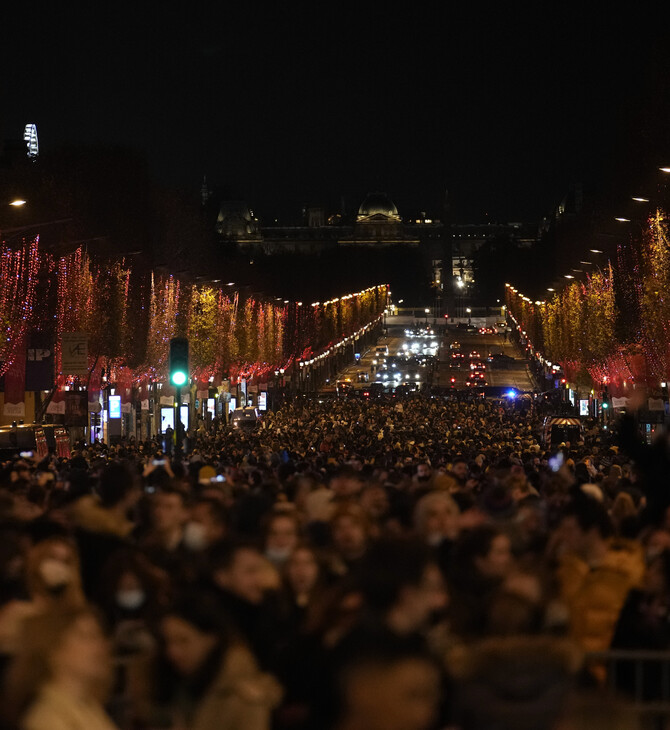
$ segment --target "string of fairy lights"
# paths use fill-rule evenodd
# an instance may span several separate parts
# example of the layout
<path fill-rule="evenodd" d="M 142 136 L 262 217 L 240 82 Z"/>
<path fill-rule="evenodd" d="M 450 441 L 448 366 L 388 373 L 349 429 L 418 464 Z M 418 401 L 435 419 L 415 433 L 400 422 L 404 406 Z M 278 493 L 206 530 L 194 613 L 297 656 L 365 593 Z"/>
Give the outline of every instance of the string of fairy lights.
<path fill-rule="evenodd" d="M 627 388 L 642 384 L 657 389 L 670 378 L 670 237 L 666 212 L 659 208 L 650 214 L 639 238 L 617 246 L 616 264 L 609 261 L 606 270 L 587 273 L 582 281 L 574 280 L 547 301 L 533 301 L 508 283 L 505 287 L 507 309 L 529 353 L 544 365 L 554 369 L 561 369 L 571 381 L 589 380 L 592 386 L 608 385 L 612 392 L 625 392 Z"/>
<path fill-rule="evenodd" d="M 82 381 L 61 375 L 60 335 L 66 332 L 85 332 L 89 339 L 89 383 L 104 379 L 137 386 L 166 381 L 169 340 L 180 335 L 189 338 L 193 382 L 200 383 L 267 377 L 278 369 L 310 363 L 329 355 L 380 320 L 387 303 L 387 285 L 380 285 L 309 306 L 290 300 L 271 300 L 225 287 L 185 282 L 173 275 L 137 272 L 123 259 L 110 263 L 97 263 L 83 247 L 57 259 L 40 249 L 38 236 L 13 249 L 5 244 L 0 251 L 0 319 L 5 337 L 0 345 L 0 376 L 12 365 L 18 343 L 33 329 L 52 333 L 56 346 L 56 381 L 61 387 L 79 387 Z M 42 287 L 36 302 L 38 285 Z"/>

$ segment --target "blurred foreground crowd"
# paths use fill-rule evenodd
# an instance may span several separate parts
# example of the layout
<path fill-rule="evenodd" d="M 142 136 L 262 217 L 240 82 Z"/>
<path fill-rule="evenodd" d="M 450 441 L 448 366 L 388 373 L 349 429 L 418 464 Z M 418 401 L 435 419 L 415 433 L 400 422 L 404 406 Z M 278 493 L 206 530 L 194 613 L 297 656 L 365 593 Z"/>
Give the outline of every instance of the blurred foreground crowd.
<path fill-rule="evenodd" d="M 463 403 L 417 397 L 401 400 L 313 402 L 287 405 L 251 431 L 233 430 L 223 424 L 191 434 L 188 457 L 168 458 L 173 444 L 126 441 L 114 446 L 82 445 L 70 459 L 8 460 L 0 472 L 0 665 L 2 726 L 14 730 L 181 729 L 198 730 L 393 730 L 632 727 L 625 699 L 642 691 L 644 701 L 661 700 L 668 689 L 667 665 L 621 663 L 614 679 L 599 653 L 614 649 L 667 651 L 670 641 L 670 506 L 668 441 L 642 444 L 631 418 L 609 432 L 589 423 L 582 440 L 543 448 L 534 413 L 490 401 Z M 613 680 L 619 700 L 604 702 L 601 689 Z"/>

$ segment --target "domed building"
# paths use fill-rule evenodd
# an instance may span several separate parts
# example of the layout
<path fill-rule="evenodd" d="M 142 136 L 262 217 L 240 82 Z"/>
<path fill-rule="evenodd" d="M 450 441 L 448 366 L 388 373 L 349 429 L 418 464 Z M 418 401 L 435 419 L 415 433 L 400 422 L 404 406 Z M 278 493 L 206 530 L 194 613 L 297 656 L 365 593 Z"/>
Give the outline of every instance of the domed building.
<path fill-rule="evenodd" d="M 237 242 L 254 241 L 260 241 L 262 237 L 258 223 L 245 201 L 224 201 L 221 205 L 216 223 L 216 230 L 223 239 Z"/>
<path fill-rule="evenodd" d="M 352 242 L 365 243 L 375 242 L 380 243 L 389 243 L 406 242 L 403 224 L 395 205 L 385 193 L 376 192 L 368 194 L 359 209 L 354 229 Z"/>
<path fill-rule="evenodd" d="M 358 210 L 357 222 L 369 221 L 372 217 L 376 217 L 380 220 L 393 220 L 400 223 L 400 218 L 396 206 L 385 193 L 369 193 Z"/>

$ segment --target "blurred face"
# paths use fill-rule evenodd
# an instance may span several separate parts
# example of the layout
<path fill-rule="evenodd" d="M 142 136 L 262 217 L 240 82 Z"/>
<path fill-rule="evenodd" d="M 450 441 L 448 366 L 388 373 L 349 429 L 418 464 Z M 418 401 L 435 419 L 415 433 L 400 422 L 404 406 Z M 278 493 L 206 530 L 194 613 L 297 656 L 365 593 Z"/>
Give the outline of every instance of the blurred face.
<path fill-rule="evenodd" d="M 285 517 L 275 517 L 270 524 L 266 541 L 267 548 L 291 551 L 295 548 L 299 538 L 297 526 L 293 518 Z"/>
<path fill-rule="evenodd" d="M 336 497 L 351 497 L 359 493 L 362 487 L 362 486 L 359 480 L 344 476 L 337 476 L 332 479 L 330 483 L 330 487 Z"/>
<path fill-rule="evenodd" d="M 426 464 L 419 464 L 417 468 L 417 478 L 421 481 L 425 481 L 429 479 L 431 475 L 431 471 L 430 467 Z"/>
<path fill-rule="evenodd" d="M 294 552 L 287 565 L 287 578 L 290 585 L 295 593 L 308 593 L 314 588 L 319 576 L 319 567 L 316 559 L 311 550 L 305 549 L 299 549 Z"/>
<path fill-rule="evenodd" d="M 354 559 L 360 557 L 365 550 L 367 542 L 365 530 L 359 521 L 347 515 L 342 515 L 334 522 L 332 532 L 333 542 L 337 550 L 347 559 Z"/>
<path fill-rule="evenodd" d="M 345 687 L 346 716 L 354 727 L 364 727 L 368 730 L 423 730 L 431 726 L 435 718 L 439 700 L 439 680 L 437 670 L 430 664 L 417 658 L 400 661 L 390 666 L 371 666 L 352 669 Z"/>
<path fill-rule="evenodd" d="M 558 540 L 561 551 L 581 554 L 585 551 L 586 543 L 586 536 L 579 524 L 577 520 L 574 516 L 565 516 L 560 524 L 558 531 Z"/>
<path fill-rule="evenodd" d="M 51 657 L 51 666 L 54 677 L 72 677 L 80 682 L 93 683 L 106 679 L 111 671 L 111 663 L 108 643 L 99 623 L 93 615 L 81 615 L 66 632 L 60 644 Z"/>
<path fill-rule="evenodd" d="M 207 545 L 211 545 L 218 540 L 222 539 L 225 535 L 225 530 L 224 526 L 213 518 L 211 509 L 209 505 L 205 503 L 200 503 L 193 506 L 191 513 L 191 521 L 198 524 L 202 525 L 204 532 Z"/>
<path fill-rule="evenodd" d="M 441 499 L 436 499 L 431 501 L 426 512 L 424 527 L 424 533 L 428 536 L 433 536 L 437 535 L 452 539 L 456 537 L 458 532 L 458 522 L 459 514 L 451 503 Z"/>
<path fill-rule="evenodd" d="M 468 465 L 464 462 L 455 462 L 452 467 L 452 473 L 460 480 L 466 480 L 468 473 Z"/>
<path fill-rule="evenodd" d="M 254 604 L 259 604 L 263 601 L 265 584 L 264 577 L 266 564 L 261 554 L 252 549 L 242 548 L 237 551 L 230 567 L 226 570 L 218 570 L 215 577 L 219 585 L 234 594 Z"/>
<path fill-rule="evenodd" d="M 646 552 L 648 560 L 655 557 L 665 550 L 670 549 L 670 532 L 663 530 L 655 530 L 649 537 L 647 544 L 647 548 Z"/>
<path fill-rule="evenodd" d="M 477 568 L 482 575 L 489 578 L 505 578 L 510 572 L 512 565 L 512 561 L 511 544 L 509 538 L 505 535 L 501 534 L 493 538 L 489 551 L 486 556 L 476 558 L 475 563 Z"/>
<path fill-rule="evenodd" d="M 188 514 L 180 495 L 167 493 L 157 493 L 154 498 L 153 515 L 153 523 L 155 528 L 160 532 L 168 532 L 182 527 L 187 520 Z"/>
<path fill-rule="evenodd" d="M 388 499 L 386 492 L 382 487 L 374 486 L 366 489 L 361 495 L 360 504 L 366 511 L 370 515 L 374 518 L 378 518 L 386 514 L 389 508 Z"/>
<path fill-rule="evenodd" d="M 448 599 L 442 575 L 437 565 L 428 565 L 425 570 L 420 583 L 416 586 L 408 586 L 403 589 L 400 599 L 404 617 L 407 621 L 406 625 L 412 631 L 417 631 L 426 625 L 431 615 L 446 608 Z"/>
<path fill-rule="evenodd" d="M 217 638 L 215 634 L 205 633 L 186 621 L 176 616 L 167 616 L 162 623 L 162 633 L 165 644 L 166 657 L 179 673 L 186 676 L 194 674 L 204 663 L 217 644 Z"/>

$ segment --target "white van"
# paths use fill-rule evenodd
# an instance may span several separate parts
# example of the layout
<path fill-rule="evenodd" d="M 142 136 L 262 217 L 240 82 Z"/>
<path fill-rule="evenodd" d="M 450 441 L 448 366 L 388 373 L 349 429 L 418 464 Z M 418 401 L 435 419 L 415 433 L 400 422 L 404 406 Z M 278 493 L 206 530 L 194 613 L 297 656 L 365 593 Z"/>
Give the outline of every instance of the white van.
<path fill-rule="evenodd" d="M 389 353 L 388 346 L 386 345 L 382 345 L 380 346 L 376 346 L 374 349 L 374 355 L 377 357 L 386 357 Z"/>
<path fill-rule="evenodd" d="M 246 407 L 233 410 L 231 417 L 231 423 L 234 429 L 252 429 L 257 426 L 260 421 L 260 411 L 254 407 Z"/>

